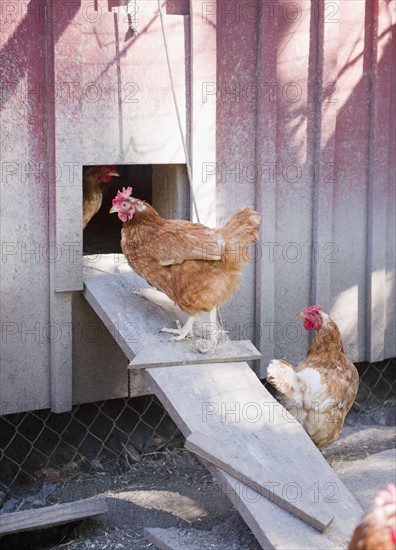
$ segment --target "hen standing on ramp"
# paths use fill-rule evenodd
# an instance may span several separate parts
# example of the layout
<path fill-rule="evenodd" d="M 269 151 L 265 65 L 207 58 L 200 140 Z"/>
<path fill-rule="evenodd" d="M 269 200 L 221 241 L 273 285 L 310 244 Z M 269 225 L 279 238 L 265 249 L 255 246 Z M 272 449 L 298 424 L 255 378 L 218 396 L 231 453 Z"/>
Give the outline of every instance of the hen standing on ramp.
<path fill-rule="evenodd" d="M 116 213 L 124 223 L 121 234 L 121 248 L 130 266 L 136 273 L 144 278 L 154 287 L 162 291 L 190 317 L 182 329 L 163 329 L 163 331 L 177 334 L 176 341 L 191 335 L 195 318 L 200 312 L 211 312 L 229 300 L 239 285 L 242 267 L 249 259 L 248 245 L 257 242 L 258 236 L 259 214 L 248 207 L 239 209 L 223 227 L 218 229 L 211 229 L 201 224 L 184 221 L 163 219 L 148 203 L 132 197 L 132 187 L 118 192 L 110 212 Z"/>
<path fill-rule="evenodd" d="M 336 324 L 327 314 L 322 311 L 322 305 L 313 305 L 297 315 L 304 317 L 304 326 L 308 331 L 316 330 L 315 338 L 304 360 L 300 362 L 295 370 L 288 362 L 281 360 L 274 360 L 269 364 L 267 372 L 267 379 L 278 391 L 282 403 L 297 419 L 303 426 L 315 444 L 319 447 L 329 444 L 339 437 L 341 433 L 345 417 L 354 402 L 358 390 L 359 380 L 357 369 L 346 355 L 340 333 Z"/>

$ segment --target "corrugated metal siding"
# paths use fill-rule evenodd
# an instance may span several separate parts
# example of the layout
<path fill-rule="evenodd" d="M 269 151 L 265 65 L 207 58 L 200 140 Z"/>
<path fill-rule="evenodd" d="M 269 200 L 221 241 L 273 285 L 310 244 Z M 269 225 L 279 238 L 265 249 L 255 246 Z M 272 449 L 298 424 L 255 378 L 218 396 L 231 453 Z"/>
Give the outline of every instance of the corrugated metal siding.
<path fill-rule="evenodd" d="M 229 167 L 237 160 L 243 168 L 254 160 L 259 175 L 250 186 L 235 180 L 235 175 L 218 170 L 218 192 L 222 216 L 228 216 L 235 206 L 226 201 L 230 191 L 234 191 L 240 203 L 252 202 L 252 188 L 256 191 L 257 206 L 262 214 L 261 260 L 256 263 L 256 336 L 264 357 L 260 374 L 273 357 L 283 357 L 296 363 L 306 354 L 308 337 L 294 314 L 311 303 L 321 303 L 339 324 L 350 356 L 354 361 L 377 360 L 395 355 L 395 158 L 394 147 L 395 84 L 392 78 L 395 44 L 395 2 L 391 0 L 298 1 L 291 3 L 284 0 L 268 3 L 257 2 L 256 19 L 251 18 L 252 2 L 241 0 L 238 14 L 231 15 L 229 3 L 218 2 L 218 51 L 218 82 L 238 82 L 241 89 L 251 82 L 258 92 L 255 130 L 249 128 L 250 140 L 245 131 L 252 106 L 243 95 L 218 99 L 218 161 Z M 226 309 L 226 318 L 233 319 L 240 302 L 250 297 L 255 275 L 248 271 L 244 276 L 241 292 Z M 239 317 L 242 324 L 252 323 L 250 308 Z M 274 181 L 269 176 L 270 164 L 276 167 Z"/>

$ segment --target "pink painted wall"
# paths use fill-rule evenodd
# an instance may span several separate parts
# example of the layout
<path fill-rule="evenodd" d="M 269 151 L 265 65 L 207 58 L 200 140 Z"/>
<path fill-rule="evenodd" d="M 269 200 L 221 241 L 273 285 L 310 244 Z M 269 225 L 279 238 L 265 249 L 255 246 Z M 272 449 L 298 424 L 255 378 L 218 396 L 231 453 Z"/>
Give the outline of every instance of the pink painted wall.
<path fill-rule="evenodd" d="M 0 41 L 0 57 L 1 107 L 0 120 L 1 136 L 0 231 L 2 248 L 1 269 L 1 323 L 2 330 L 0 384 L 0 399 L 3 413 L 19 410 L 41 408 L 50 403 L 49 359 L 50 349 L 48 340 L 49 320 L 49 258 L 51 254 L 48 235 L 48 191 L 50 183 L 47 176 L 47 147 L 45 95 L 45 29 L 43 3 L 37 0 L 31 2 L 25 10 L 23 2 L 1 3 L 2 31 Z"/>
<path fill-rule="evenodd" d="M 0 380 L 0 402 L 3 413 L 51 407 L 56 411 L 68 410 L 72 402 L 72 322 L 82 330 L 93 318 L 84 316 L 82 308 L 73 310 L 71 291 L 82 289 L 81 167 L 85 164 L 160 164 L 185 162 L 172 97 L 160 23 L 156 2 L 139 0 L 137 19 L 139 34 L 131 33 L 123 0 L 11 0 L 0 4 L 1 31 L 0 46 L 1 110 L 1 188 L 0 192 L 2 256 L 1 260 L 1 315 L 2 341 Z M 164 9 L 164 20 L 176 92 L 185 130 L 188 119 L 187 98 L 189 94 L 189 34 L 188 3 L 172 1 Z M 102 391 L 101 398 L 121 396 L 127 392 L 127 362 L 122 363 L 116 351 L 113 377 Z M 83 369 L 84 365 L 76 359 L 74 369 Z M 98 377 L 93 377 L 90 383 L 97 384 Z"/>
<path fill-rule="evenodd" d="M 193 160 L 200 205 L 212 204 L 219 224 L 244 203 L 257 207 L 263 218 L 260 247 L 244 273 L 241 289 L 222 313 L 231 337 L 254 338 L 264 355 L 261 372 L 274 356 L 297 361 L 305 354 L 309 339 L 293 315 L 310 303 L 322 303 L 340 325 L 352 360 L 376 360 L 396 355 L 395 300 L 395 79 L 391 69 L 395 62 L 395 0 L 232 0 L 194 1 L 194 25 L 190 25 L 188 2 L 173 0 L 166 6 L 165 21 L 178 101 L 183 117 L 183 127 L 197 129 Z M 70 406 L 72 344 L 68 328 L 73 319 L 71 291 L 82 287 L 81 243 L 81 165 L 88 163 L 185 163 L 174 112 L 156 3 L 151 0 L 139 0 L 139 35 L 132 36 L 121 0 L 31 1 L 14 0 L 0 3 L 2 27 L 0 42 L 1 112 L 1 305 L 2 339 L 0 399 L 4 412 L 47 407 L 52 399 Z M 215 121 L 213 96 L 217 106 L 216 198 L 200 183 L 200 166 L 215 161 L 212 154 L 205 155 L 205 138 Z M 200 51 L 191 64 L 189 48 L 192 37 Z M 50 327 L 62 328 L 59 337 L 50 332 Z M 217 75 L 212 58 L 217 46 Z"/>
<path fill-rule="evenodd" d="M 264 356 L 261 373 L 274 356 L 296 361 L 305 356 L 309 336 L 303 332 L 294 314 L 311 303 L 320 303 L 338 321 L 353 361 L 378 360 L 396 355 L 395 300 L 395 238 L 390 228 L 395 226 L 395 109 L 396 101 L 393 66 L 395 47 L 395 2 L 391 0 L 295 1 L 282 0 L 267 2 L 217 0 L 218 69 L 217 191 L 220 216 L 226 218 L 238 204 L 255 204 L 263 216 L 260 259 L 245 275 L 241 291 L 224 310 L 230 331 L 244 331 L 245 336 L 255 334 Z M 229 200 L 230 192 L 236 197 L 237 203 Z M 254 326 L 251 309 L 256 306 Z M 240 320 L 235 324 L 235 309 Z"/>

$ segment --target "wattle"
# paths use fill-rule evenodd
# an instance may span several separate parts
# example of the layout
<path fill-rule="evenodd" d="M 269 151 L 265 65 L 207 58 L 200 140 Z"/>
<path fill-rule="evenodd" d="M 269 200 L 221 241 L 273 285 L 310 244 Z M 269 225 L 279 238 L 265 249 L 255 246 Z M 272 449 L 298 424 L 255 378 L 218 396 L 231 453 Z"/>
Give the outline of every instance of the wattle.
<path fill-rule="evenodd" d="M 119 219 L 124 222 L 125 222 L 132 219 L 133 217 L 133 212 L 131 211 L 127 213 L 125 212 L 119 212 L 118 215 Z"/>
<path fill-rule="evenodd" d="M 305 318 L 303 324 L 305 329 L 308 331 L 314 330 L 314 325 L 308 320 L 310 319 Z"/>

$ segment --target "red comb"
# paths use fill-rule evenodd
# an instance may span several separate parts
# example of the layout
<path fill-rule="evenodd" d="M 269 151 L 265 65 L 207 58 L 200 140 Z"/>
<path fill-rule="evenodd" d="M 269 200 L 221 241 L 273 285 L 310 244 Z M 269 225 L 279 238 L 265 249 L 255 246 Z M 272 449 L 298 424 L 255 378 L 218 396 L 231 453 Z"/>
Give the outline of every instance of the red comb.
<path fill-rule="evenodd" d="M 113 206 L 117 206 L 118 205 L 122 202 L 130 197 L 132 193 L 132 187 L 128 187 L 128 188 L 123 187 L 123 188 L 122 192 L 118 191 L 116 196 L 112 201 Z"/>
<path fill-rule="evenodd" d="M 94 174 L 96 180 L 100 182 L 101 181 L 108 183 L 111 178 L 112 177 L 108 175 L 113 172 L 113 173 L 117 171 L 115 165 L 106 165 L 104 166 L 98 166 Z"/>

